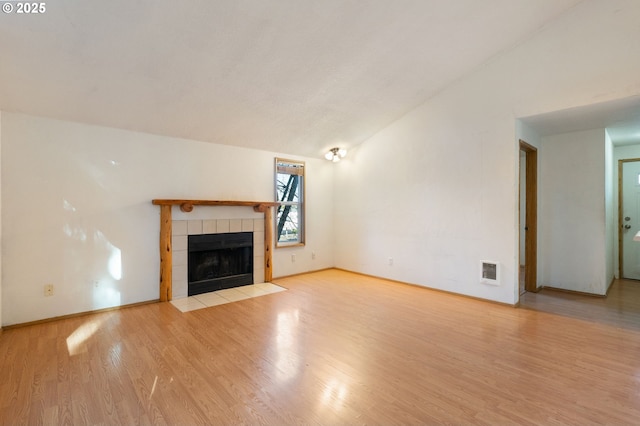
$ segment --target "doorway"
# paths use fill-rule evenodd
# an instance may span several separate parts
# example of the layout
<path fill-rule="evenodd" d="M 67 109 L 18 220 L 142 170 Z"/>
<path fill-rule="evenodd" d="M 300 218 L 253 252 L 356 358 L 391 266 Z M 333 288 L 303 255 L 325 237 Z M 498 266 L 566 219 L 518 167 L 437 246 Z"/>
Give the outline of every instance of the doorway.
<path fill-rule="evenodd" d="M 633 239 L 640 230 L 640 158 L 619 160 L 618 168 L 619 184 L 618 240 L 619 244 L 619 258 L 620 274 L 621 278 L 640 280 L 640 242 Z"/>
<path fill-rule="evenodd" d="M 520 234 L 519 241 L 520 243 L 519 294 L 538 291 L 537 284 L 537 149 L 523 140 L 520 140 L 520 181 L 519 200 L 520 210 L 519 230 Z"/>

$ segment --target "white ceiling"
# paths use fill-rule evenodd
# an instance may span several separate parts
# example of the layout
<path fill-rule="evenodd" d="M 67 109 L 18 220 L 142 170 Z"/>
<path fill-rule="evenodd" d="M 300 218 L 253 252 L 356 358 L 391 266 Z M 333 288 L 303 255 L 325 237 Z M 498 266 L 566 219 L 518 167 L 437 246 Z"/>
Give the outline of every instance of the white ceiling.
<path fill-rule="evenodd" d="M 542 136 L 587 130 L 606 128 L 612 140 L 613 144 L 617 146 L 635 144 L 640 144 L 640 95 L 619 100 L 580 107 L 524 118 L 521 120 L 534 129 Z"/>
<path fill-rule="evenodd" d="M 184 2 L 161 0 L 110 0 L 96 1 L 58 0 L 46 2 L 47 11 L 40 15 L 0 14 L 0 109 L 138 131 L 307 156 L 321 156 L 326 149 L 336 145 L 348 147 L 356 145 L 498 53 L 517 44 L 581 0 L 315 0 L 221 0 Z"/>

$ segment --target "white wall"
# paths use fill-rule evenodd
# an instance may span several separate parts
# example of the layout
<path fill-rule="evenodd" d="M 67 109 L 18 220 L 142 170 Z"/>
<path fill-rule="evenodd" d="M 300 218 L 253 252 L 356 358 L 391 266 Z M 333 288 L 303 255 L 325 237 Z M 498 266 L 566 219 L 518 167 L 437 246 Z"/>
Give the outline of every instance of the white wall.
<path fill-rule="evenodd" d="M 540 237 L 539 255 L 543 260 L 541 281 L 544 286 L 604 295 L 609 282 L 605 282 L 606 268 L 605 167 L 605 129 L 568 133 L 542 138 L 544 148 L 541 155 L 540 204 L 540 222 L 545 224 L 544 230 Z"/>
<path fill-rule="evenodd" d="M 613 143 L 609 133 L 605 130 L 605 139 L 604 143 L 605 155 L 605 247 L 606 260 L 605 278 L 606 291 L 614 278 L 616 266 L 618 262 L 615 256 L 617 241 L 616 237 L 617 207 L 614 194 L 617 192 L 617 185 L 614 180 L 613 147 Z"/>
<path fill-rule="evenodd" d="M 640 39 L 640 28 L 636 22 L 640 12 L 640 2 L 628 0 L 602 2 L 595 0 L 581 3 L 541 30 L 532 38 L 496 58 L 387 127 L 363 144 L 336 168 L 336 266 L 347 269 L 507 303 L 515 303 L 517 299 L 518 230 L 518 141 L 517 118 L 640 94 L 640 60 L 634 40 Z M 499 261 L 502 267 L 502 284 L 496 287 L 479 284 L 479 262 L 483 259 Z M 605 256 L 603 248 L 598 262 L 603 266 Z M 599 270 L 597 276 L 600 281 L 606 272 Z M 394 257 L 394 265 L 388 265 L 388 257 Z M 604 210 L 599 227 L 604 226 Z M 600 186 L 605 175 L 600 171 Z"/>
<path fill-rule="evenodd" d="M 241 200 L 274 200 L 274 157 L 280 154 L 145 134 L 2 112 L 2 247 L 2 324 L 7 325 L 74 313 L 156 299 L 159 291 L 159 208 L 150 204 L 153 198 L 175 198 Z M 333 165 L 323 159 L 295 158 L 306 161 L 308 222 L 307 246 L 295 249 L 298 254 L 295 263 L 288 262 L 290 250 L 274 249 L 274 277 L 333 266 L 331 224 Z M 42 288 L 47 282 L 55 285 L 54 295 L 46 298 Z M 311 260 L 311 250 L 317 253 L 316 260 Z"/>
<path fill-rule="evenodd" d="M 0 330 L 3 324 L 2 319 L 2 295 L 3 291 L 2 286 L 2 248 L 3 244 L 2 233 L 2 218 L 1 214 L 2 210 L 2 157 L 2 113 L 0 110 Z"/>
<path fill-rule="evenodd" d="M 617 181 L 617 175 L 618 161 L 622 159 L 635 159 L 640 158 L 640 144 L 636 144 L 634 145 L 630 145 L 618 146 L 614 147 L 613 154 L 614 174 Z"/>

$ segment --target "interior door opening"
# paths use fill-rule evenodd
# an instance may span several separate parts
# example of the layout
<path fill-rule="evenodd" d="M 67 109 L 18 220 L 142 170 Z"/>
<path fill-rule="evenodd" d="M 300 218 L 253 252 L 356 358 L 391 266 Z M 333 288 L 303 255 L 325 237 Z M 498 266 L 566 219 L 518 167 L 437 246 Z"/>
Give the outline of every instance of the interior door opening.
<path fill-rule="evenodd" d="M 520 231 L 519 296 L 526 291 L 533 292 L 538 292 L 537 283 L 537 149 L 520 139 L 520 189 L 519 194 L 520 216 L 519 233 Z"/>
<path fill-rule="evenodd" d="M 526 233 L 526 152 L 520 149 L 520 157 L 519 162 L 520 166 L 519 185 L 519 256 L 519 273 L 518 277 L 519 287 L 519 295 L 525 294 L 525 276 L 526 254 L 525 246 L 526 236 L 525 231 Z"/>

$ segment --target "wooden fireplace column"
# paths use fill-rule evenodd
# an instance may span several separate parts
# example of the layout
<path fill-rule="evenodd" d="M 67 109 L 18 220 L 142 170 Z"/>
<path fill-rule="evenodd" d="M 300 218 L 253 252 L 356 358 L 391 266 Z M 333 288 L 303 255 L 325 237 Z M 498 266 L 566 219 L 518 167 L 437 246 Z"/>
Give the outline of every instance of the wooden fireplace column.
<path fill-rule="evenodd" d="M 178 204 L 182 212 L 192 212 L 194 205 L 213 206 L 236 206 L 253 207 L 254 211 L 264 213 L 265 229 L 264 243 L 265 247 L 265 282 L 270 282 L 272 279 L 272 251 L 273 229 L 273 218 L 272 207 L 278 206 L 280 203 L 272 202 L 241 201 L 199 200 L 158 199 L 153 199 L 152 204 L 160 206 L 160 301 L 170 301 L 172 298 L 172 245 L 171 241 L 172 233 L 172 218 L 171 207 Z"/>

